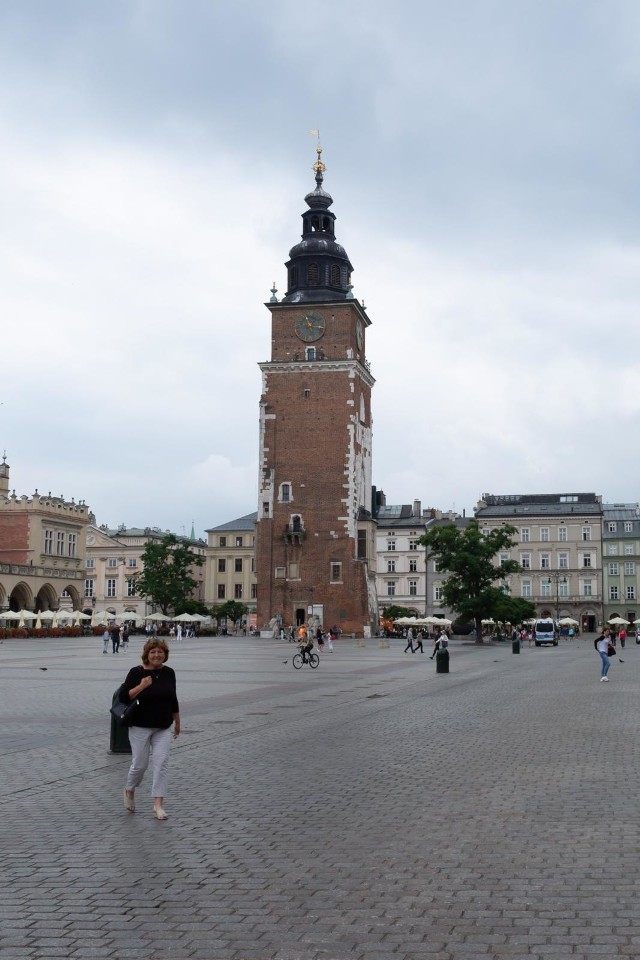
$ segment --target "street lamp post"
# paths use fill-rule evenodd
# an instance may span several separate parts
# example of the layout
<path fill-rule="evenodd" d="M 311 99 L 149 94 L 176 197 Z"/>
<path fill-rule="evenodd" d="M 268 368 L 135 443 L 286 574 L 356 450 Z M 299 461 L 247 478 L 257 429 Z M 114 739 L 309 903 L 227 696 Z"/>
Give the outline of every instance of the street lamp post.
<path fill-rule="evenodd" d="M 561 575 L 558 571 L 549 575 L 548 581 L 547 581 L 550 586 L 553 581 L 556 585 L 556 623 L 559 619 L 559 583 L 566 583 L 567 581 L 566 577 Z"/>

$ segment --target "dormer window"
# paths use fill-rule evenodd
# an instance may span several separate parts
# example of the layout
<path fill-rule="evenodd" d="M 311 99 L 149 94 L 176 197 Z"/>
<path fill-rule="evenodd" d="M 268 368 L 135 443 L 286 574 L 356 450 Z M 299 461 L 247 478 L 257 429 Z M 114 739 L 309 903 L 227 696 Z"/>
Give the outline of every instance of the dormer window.
<path fill-rule="evenodd" d="M 307 283 L 310 285 L 319 285 L 319 267 L 317 263 L 310 263 L 307 268 Z"/>
<path fill-rule="evenodd" d="M 331 266 L 330 278 L 331 276 L 331 284 L 334 286 L 340 286 L 341 282 L 341 274 L 340 267 L 335 264 Z"/>

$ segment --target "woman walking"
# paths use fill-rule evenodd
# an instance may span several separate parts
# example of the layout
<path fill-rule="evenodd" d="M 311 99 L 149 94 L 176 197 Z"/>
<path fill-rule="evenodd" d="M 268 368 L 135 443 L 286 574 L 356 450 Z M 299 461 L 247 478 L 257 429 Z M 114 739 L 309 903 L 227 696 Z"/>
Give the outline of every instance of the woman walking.
<path fill-rule="evenodd" d="M 600 682 L 608 682 L 608 673 L 610 665 L 609 649 L 610 643 L 610 632 L 609 628 L 605 628 L 602 634 L 594 640 L 594 645 L 600 656 L 602 661 Z"/>
<path fill-rule="evenodd" d="M 132 760 L 124 791 L 124 805 L 132 814 L 135 810 L 135 790 L 140 785 L 151 758 L 153 811 L 157 820 L 166 820 L 168 816 L 163 805 L 167 793 L 169 748 L 172 737 L 171 726 L 173 722 L 173 739 L 180 734 L 180 716 L 176 688 L 175 672 L 165 664 L 169 655 L 169 648 L 165 640 L 152 638 L 145 643 L 142 653 L 142 665 L 130 669 L 118 695 L 121 702 L 128 703 L 138 700 L 132 724 L 129 728 L 129 739 L 132 750 Z"/>

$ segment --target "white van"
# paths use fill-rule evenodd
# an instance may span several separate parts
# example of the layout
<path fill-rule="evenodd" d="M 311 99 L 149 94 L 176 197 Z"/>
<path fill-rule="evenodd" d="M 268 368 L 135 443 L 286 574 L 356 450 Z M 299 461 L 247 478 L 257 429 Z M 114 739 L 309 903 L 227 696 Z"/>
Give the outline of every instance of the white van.
<path fill-rule="evenodd" d="M 535 645 L 540 646 L 546 644 L 558 645 L 558 641 L 555 629 L 555 624 L 552 618 L 544 618 L 535 621 L 534 626 Z"/>

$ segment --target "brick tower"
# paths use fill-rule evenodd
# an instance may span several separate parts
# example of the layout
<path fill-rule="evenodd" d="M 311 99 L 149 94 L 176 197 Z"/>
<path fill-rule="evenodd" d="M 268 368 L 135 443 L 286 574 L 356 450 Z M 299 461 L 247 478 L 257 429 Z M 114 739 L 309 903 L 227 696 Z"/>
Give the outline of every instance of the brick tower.
<path fill-rule="evenodd" d="M 260 364 L 263 384 L 260 410 L 259 495 L 256 545 L 258 626 L 277 623 L 338 626 L 346 633 L 362 633 L 376 625 L 374 522 L 371 516 L 371 389 L 374 382 L 365 359 L 365 332 L 371 321 L 351 291 L 351 264 L 344 248 L 335 241 L 335 215 L 329 210 L 334 200 L 323 188 L 322 148 L 318 145 L 314 190 L 305 197 L 302 240 L 291 249 L 287 266 L 287 294 L 278 302 L 274 286 L 268 307 L 272 318 L 271 360 Z"/>

